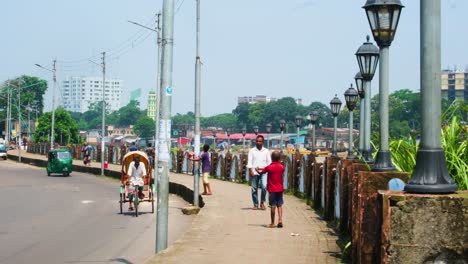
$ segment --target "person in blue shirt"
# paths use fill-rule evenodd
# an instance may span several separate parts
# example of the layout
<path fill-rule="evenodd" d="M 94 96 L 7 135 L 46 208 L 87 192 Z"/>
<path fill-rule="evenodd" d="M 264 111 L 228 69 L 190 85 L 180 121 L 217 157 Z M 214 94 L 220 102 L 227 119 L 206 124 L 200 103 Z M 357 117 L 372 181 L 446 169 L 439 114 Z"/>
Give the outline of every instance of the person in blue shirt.
<path fill-rule="evenodd" d="M 132 145 L 129 149 L 129 151 L 137 151 L 138 149 L 135 142 L 132 142 Z"/>

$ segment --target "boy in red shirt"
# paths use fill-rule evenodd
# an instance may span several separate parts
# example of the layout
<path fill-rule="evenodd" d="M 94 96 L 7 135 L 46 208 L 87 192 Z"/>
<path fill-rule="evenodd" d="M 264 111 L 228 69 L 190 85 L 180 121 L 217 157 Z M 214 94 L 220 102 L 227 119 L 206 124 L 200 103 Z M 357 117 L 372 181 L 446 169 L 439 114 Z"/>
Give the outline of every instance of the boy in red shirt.
<path fill-rule="evenodd" d="M 281 155 L 279 151 L 274 151 L 271 155 L 272 163 L 260 171 L 259 168 L 256 168 L 257 172 L 262 174 L 264 173 L 268 173 L 267 180 L 267 188 L 269 195 L 269 205 L 271 209 L 271 223 L 268 227 L 272 228 L 276 227 L 281 228 L 283 227 L 282 218 L 283 192 L 283 182 L 284 166 L 279 162 Z M 278 208 L 278 223 L 277 227 L 274 223 L 275 215 L 275 209 Z"/>

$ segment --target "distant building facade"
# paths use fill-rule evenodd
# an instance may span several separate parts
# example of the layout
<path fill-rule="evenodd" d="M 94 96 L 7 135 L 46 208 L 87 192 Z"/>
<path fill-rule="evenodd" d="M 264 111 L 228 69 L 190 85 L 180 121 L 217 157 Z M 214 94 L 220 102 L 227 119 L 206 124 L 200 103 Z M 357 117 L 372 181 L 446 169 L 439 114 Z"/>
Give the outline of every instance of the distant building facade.
<path fill-rule="evenodd" d="M 157 101 L 156 92 L 154 91 L 150 91 L 148 95 L 147 115 L 147 116 L 155 120 L 156 114 L 156 109 Z"/>
<path fill-rule="evenodd" d="M 463 100 L 468 104 L 468 70 L 462 71 L 443 70 L 441 77 L 441 87 L 442 97 L 446 98 L 450 103 L 456 99 Z"/>
<path fill-rule="evenodd" d="M 63 107 L 68 111 L 85 113 L 91 104 L 103 101 L 102 100 L 102 95 L 103 83 L 102 77 L 68 77 L 62 81 L 61 91 L 62 89 Z M 107 109 L 111 111 L 115 111 L 121 108 L 121 98 L 123 94 L 123 81 L 116 79 L 105 79 L 105 100 L 107 105 Z"/>
<path fill-rule="evenodd" d="M 251 103 L 251 104 L 255 103 L 259 103 L 264 102 L 264 103 L 276 101 L 278 99 L 270 97 L 269 97 L 262 95 L 258 95 L 254 96 L 248 96 L 238 97 L 238 104 L 243 103 Z"/>
<path fill-rule="evenodd" d="M 258 95 L 254 96 L 248 96 L 238 97 L 238 104 L 243 103 L 247 103 L 251 104 L 258 103 L 267 103 L 277 101 L 278 99 L 273 97 L 269 97 L 264 95 Z M 294 100 L 298 105 L 302 105 L 302 99 L 300 98 L 298 98 Z"/>

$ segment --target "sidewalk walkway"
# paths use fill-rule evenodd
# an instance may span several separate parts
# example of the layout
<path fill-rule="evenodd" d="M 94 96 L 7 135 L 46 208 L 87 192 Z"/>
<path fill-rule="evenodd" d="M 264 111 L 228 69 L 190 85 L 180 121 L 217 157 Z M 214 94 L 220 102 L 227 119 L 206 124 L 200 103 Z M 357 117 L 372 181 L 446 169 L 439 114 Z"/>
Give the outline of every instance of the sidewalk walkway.
<path fill-rule="evenodd" d="M 321 220 L 319 215 L 298 198 L 290 195 L 285 195 L 285 203 L 283 207 L 283 218 L 284 228 L 266 228 L 270 220 L 270 210 L 251 210 L 252 204 L 249 186 L 218 180 L 212 180 L 213 196 L 204 196 L 205 205 L 193 222 L 192 227 L 177 241 L 171 245 L 164 251 L 150 259 L 147 263 L 185 263 L 189 262 L 194 264 L 227 263 L 321 263 L 339 263 L 340 259 L 336 258 L 340 251 L 334 231 L 326 226 L 326 222 Z M 182 184 L 193 189 L 193 177 L 189 175 L 170 173 L 170 181 Z M 39 158 L 43 156 L 27 153 L 22 156 Z M 119 165 L 110 165 L 109 169 L 121 170 Z M 91 166 L 100 167 L 99 163 L 94 162 Z M 9 151 L 9 154 L 18 154 L 13 151 Z M 81 165 L 80 161 L 73 162 Z"/>

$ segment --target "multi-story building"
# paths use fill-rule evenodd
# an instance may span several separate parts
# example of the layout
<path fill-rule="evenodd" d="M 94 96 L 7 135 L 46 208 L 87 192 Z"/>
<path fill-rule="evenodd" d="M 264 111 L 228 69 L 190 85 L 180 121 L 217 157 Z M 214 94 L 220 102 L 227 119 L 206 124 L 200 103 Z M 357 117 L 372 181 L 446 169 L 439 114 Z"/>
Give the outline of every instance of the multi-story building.
<path fill-rule="evenodd" d="M 451 103 L 456 99 L 463 100 L 468 103 L 468 70 L 463 71 L 459 71 L 443 70 L 441 77 L 441 83 L 442 97 L 446 98 Z"/>
<path fill-rule="evenodd" d="M 254 96 L 248 96 L 238 97 L 238 104 L 243 103 L 253 103 L 268 102 L 272 102 L 277 100 L 276 98 L 268 97 L 264 95 L 258 95 Z"/>
<path fill-rule="evenodd" d="M 64 108 L 69 111 L 78 112 L 82 113 L 88 111 L 90 104 L 102 101 L 102 96 L 103 82 L 102 77 L 67 77 L 62 83 L 61 88 Z M 121 99 L 123 92 L 123 81 L 115 79 L 105 79 L 105 99 L 108 110 L 113 111 L 120 109 L 121 105 Z"/>
<path fill-rule="evenodd" d="M 149 92 L 148 97 L 147 114 L 147 116 L 155 120 L 156 114 L 156 109 L 157 101 L 156 92 L 152 90 L 152 91 Z"/>

